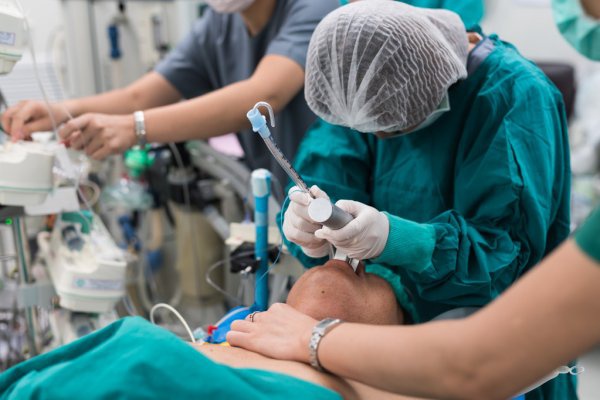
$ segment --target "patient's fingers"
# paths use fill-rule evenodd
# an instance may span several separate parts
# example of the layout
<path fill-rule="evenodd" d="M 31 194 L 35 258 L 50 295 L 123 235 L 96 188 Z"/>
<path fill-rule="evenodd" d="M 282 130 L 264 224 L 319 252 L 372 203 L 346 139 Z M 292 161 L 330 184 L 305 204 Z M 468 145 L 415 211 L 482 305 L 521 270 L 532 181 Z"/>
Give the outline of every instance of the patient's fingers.
<path fill-rule="evenodd" d="M 247 333 L 251 332 L 253 329 L 252 324 L 253 323 L 247 320 L 236 320 L 232 322 L 231 326 L 231 330 L 233 331 L 237 331 Z"/>
<path fill-rule="evenodd" d="M 240 331 L 232 330 L 227 333 L 226 338 L 227 342 L 232 346 L 235 347 L 248 348 L 247 343 L 248 345 L 249 339 L 250 334 Z M 233 324 L 232 327 L 233 329 Z"/>
<path fill-rule="evenodd" d="M 308 343 L 313 328 L 318 321 L 300 312 L 285 304 L 275 303 L 267 311 L 255 314 L 254 322 L 246 321 L 235 321 L 231 326 L 232 330 L 227 335 L 227 340 L 232 346 L 239 347 L 276 359 L 293 360 L 308 363 Z"/>

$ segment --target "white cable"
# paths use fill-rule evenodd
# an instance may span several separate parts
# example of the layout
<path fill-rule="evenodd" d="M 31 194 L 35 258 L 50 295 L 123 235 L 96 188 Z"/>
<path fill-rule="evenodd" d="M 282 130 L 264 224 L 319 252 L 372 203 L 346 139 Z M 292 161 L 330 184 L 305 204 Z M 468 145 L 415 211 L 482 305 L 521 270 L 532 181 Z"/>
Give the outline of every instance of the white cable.
<path fill-rule="evenodd" d="M 137 316 L 139 315 L 132 304 L 132 302 L 129 294 L 127 294 L 122 298 L 123 305 L 127 312 L 130 316 Z"/>
<path fill-rule="evenodd" d="M 168 304 L 164 303 L 159 303 L 154 305 L 150 311 L 150 319 L 153 324 L 157 325 L 154 319 L 154 314 L 157 309 L 161 308 L 165 308 L 172 312 L 179 320 L 183 324 L 193 343 L 197 342 L 188 324 L 180 313 L 173 307 Z"/>
<path fill-rule="evenodd" d="M 87 187 L 91 189 L 93 193 L 91 200 L 88 200 L 88 204 L 93 207 L 98 201 L 101 195 L 101 190 L 99 186 L 95 183 L 89 179 L 85 179 L 79 183 L 79 187 L 83 186 Z M 79 192 L 80 196 L 84 194 Z"/>
<path fill-rule="evenodd" d="M 24 20 L 24 26 L 28 36 L 28 45 L 32 58 L 34 69 L 34 74 L 39 87 L 41 91 L 44 102 L 47 108 L 50 119 L 53 127 L 53 131 L 56 136 L 58 135 L 57 124 L 51 109 L 50 103 L 45 89 L 41 80 L 39 73 L 39 69 L 38 65 L 34 46 L 33 42 L 33 38 L 28 19 L 26 15 L 25 11 L 20 0 L 16 0 L 16 4 L 23 16 Z"/>
<path fill-rule="evenodd" d="M 215 263 L 208 268 L 206 275 L 206 282 L 212 287 L 222 294 L 230 300 L 234 301 L 235 304 L 242 304 L 243 300 L 240 296 L 236 297 L 227 292 L 227 291 L 212 280 L 211 274 L 218 268 L 225 265 L 228 260 L 220 260 Z M 255 250 L 247 250 L 249 251 L 242 252 L 229 259 L 230 263 L 236 260 L 255 254 Z"/>
<path fill-rule="evenodd" d="M 28 35 L 28 45 L 32 58 L 36 80 L 43 97 L 43 100 L 53 127 L 53 132 L 58 139 L 58 127 L 52 111 L 48 97 L 39 73 L 39 66 L 37 62 L 37 59 L 33 42 L 33 38 L 28 19 L 23 6 L 20 0 L 15 0 L 16 4 L 23 16 L 25 29 Z M 86 207 L 91 211 L 92 207 L 81 190 L 79 182 L 80 174 L 76 174 L 77 178 L 75 183 L 77 186 L 77 191 Z M 61 103 L 59 103 L 65 112 L 69 119 L 73 119 L 73 117 L 67 108 Z M 85 220 L 85 216 L 79 210 L 79 213 Z"/>

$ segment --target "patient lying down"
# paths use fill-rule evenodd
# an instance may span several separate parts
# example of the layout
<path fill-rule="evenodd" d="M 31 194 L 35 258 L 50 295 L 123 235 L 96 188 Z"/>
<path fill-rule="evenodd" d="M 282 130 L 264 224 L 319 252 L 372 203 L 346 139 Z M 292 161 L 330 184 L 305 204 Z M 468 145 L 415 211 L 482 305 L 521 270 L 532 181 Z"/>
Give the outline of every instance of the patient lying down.
<path fill-rule="evenodd" d="M 347 263 L 336 260 L 330 260 L 325 265 L 313 268 L 304 273 L 292 288 L 288 296 L 287 303 L 298 310 L 318 320 L 328 317 L 339 318 L 348 322 L 389 325 L 402 323 L 403 316 L 392 289 L 386 281 L 375 275 L 366 273 L 361 263 L 356 274 Z M 205 345 L 206 346 L 195 345 L 196 349 L 214 361 L 238 368 L 257 368 L 282 373 L 320 385 L 336 391 L 346 399 L 406 399 L 406 397 L 390 394 L 356 382 L 350 381 L 317 371 L 308 365 L 296 362 L 275 360 L 239 348 Z"/>
<path fill-rule="evenodd" d="M 211 345 L 191 347 L 169 332 L 139 317 L 130 317 L 119 320 L 100 330 L 71 343 L 21 363 L 0 375 L 0 400 L 18 400 L 26 398 L 78 398 L 82 396 L 88 399 L 123 398 L 133 399 L 190 398 L 267 398 L 271 399 L 322 398 L 331 399 L 334 394 L 322 388 L 328 388 L 348 399 L 401 398 L 360 384 L 317 371 L 305 364 L 271 359 L 242 349 Z M 324 266 L 307 272 L 298 282 L 289 295 L 290 304 L 315 318 L 336 317 L 349 321 L 382 324 L 397 324 L 403 320 L 391 290 L 383 280 L 365 273 L 362 267 L 356 275 L 347 264 L 332 260 Z M 273 375 L 273 371 L 287 376 Z M 304 383 L 289 377 L 301 379 Z M 271 384 L 277 381 L 281 386 Z"/>

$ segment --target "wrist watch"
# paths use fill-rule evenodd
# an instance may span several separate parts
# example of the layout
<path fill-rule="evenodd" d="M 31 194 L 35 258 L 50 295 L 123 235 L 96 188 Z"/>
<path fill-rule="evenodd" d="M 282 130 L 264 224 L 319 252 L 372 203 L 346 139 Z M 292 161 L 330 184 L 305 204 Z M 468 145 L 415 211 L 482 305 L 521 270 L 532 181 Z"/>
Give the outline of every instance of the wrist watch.
<path fill-rule="evenodd" d="M 322 338 L 334 328 L 343 322 L 341 319 L 325 318 L 318 323 L 313 329 L 309 343 L 309 357 L 310 365 L 319 371 L 323 372 L 324 370 L 320 363 L 318 359 L 318 348 Z"/>
<path fill-rule="evenodd" d="M 134 112 L 135 132 L 137 138 L 138 146 L 142 148 L 146 146 L 147 142 L 145 124 L 144 113 L 145 112 L 141 111 Z"/>

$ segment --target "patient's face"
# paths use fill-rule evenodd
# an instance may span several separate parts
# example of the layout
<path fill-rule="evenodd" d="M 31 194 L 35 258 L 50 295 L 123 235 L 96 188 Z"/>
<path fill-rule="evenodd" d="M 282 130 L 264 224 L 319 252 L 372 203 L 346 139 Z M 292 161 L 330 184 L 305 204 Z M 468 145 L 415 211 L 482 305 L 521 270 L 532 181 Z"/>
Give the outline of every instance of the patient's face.
<path fill-rule="evenodd" d="M 402 314 L 391 286 L 383 279 L 375 275 L 366 273 L 361 263 L 356 274 L 347 262 L 336 260 L 330 260 L 322 266 L 313 268 L 304 273 L 292 288 L 288 296 L 287 303 L 298 310 L 316 319 L 321 319 L 329 317 L 338 318 L 348 322 L 352 322 L 372 324 L 399 324 L 403 322 Z"/>

